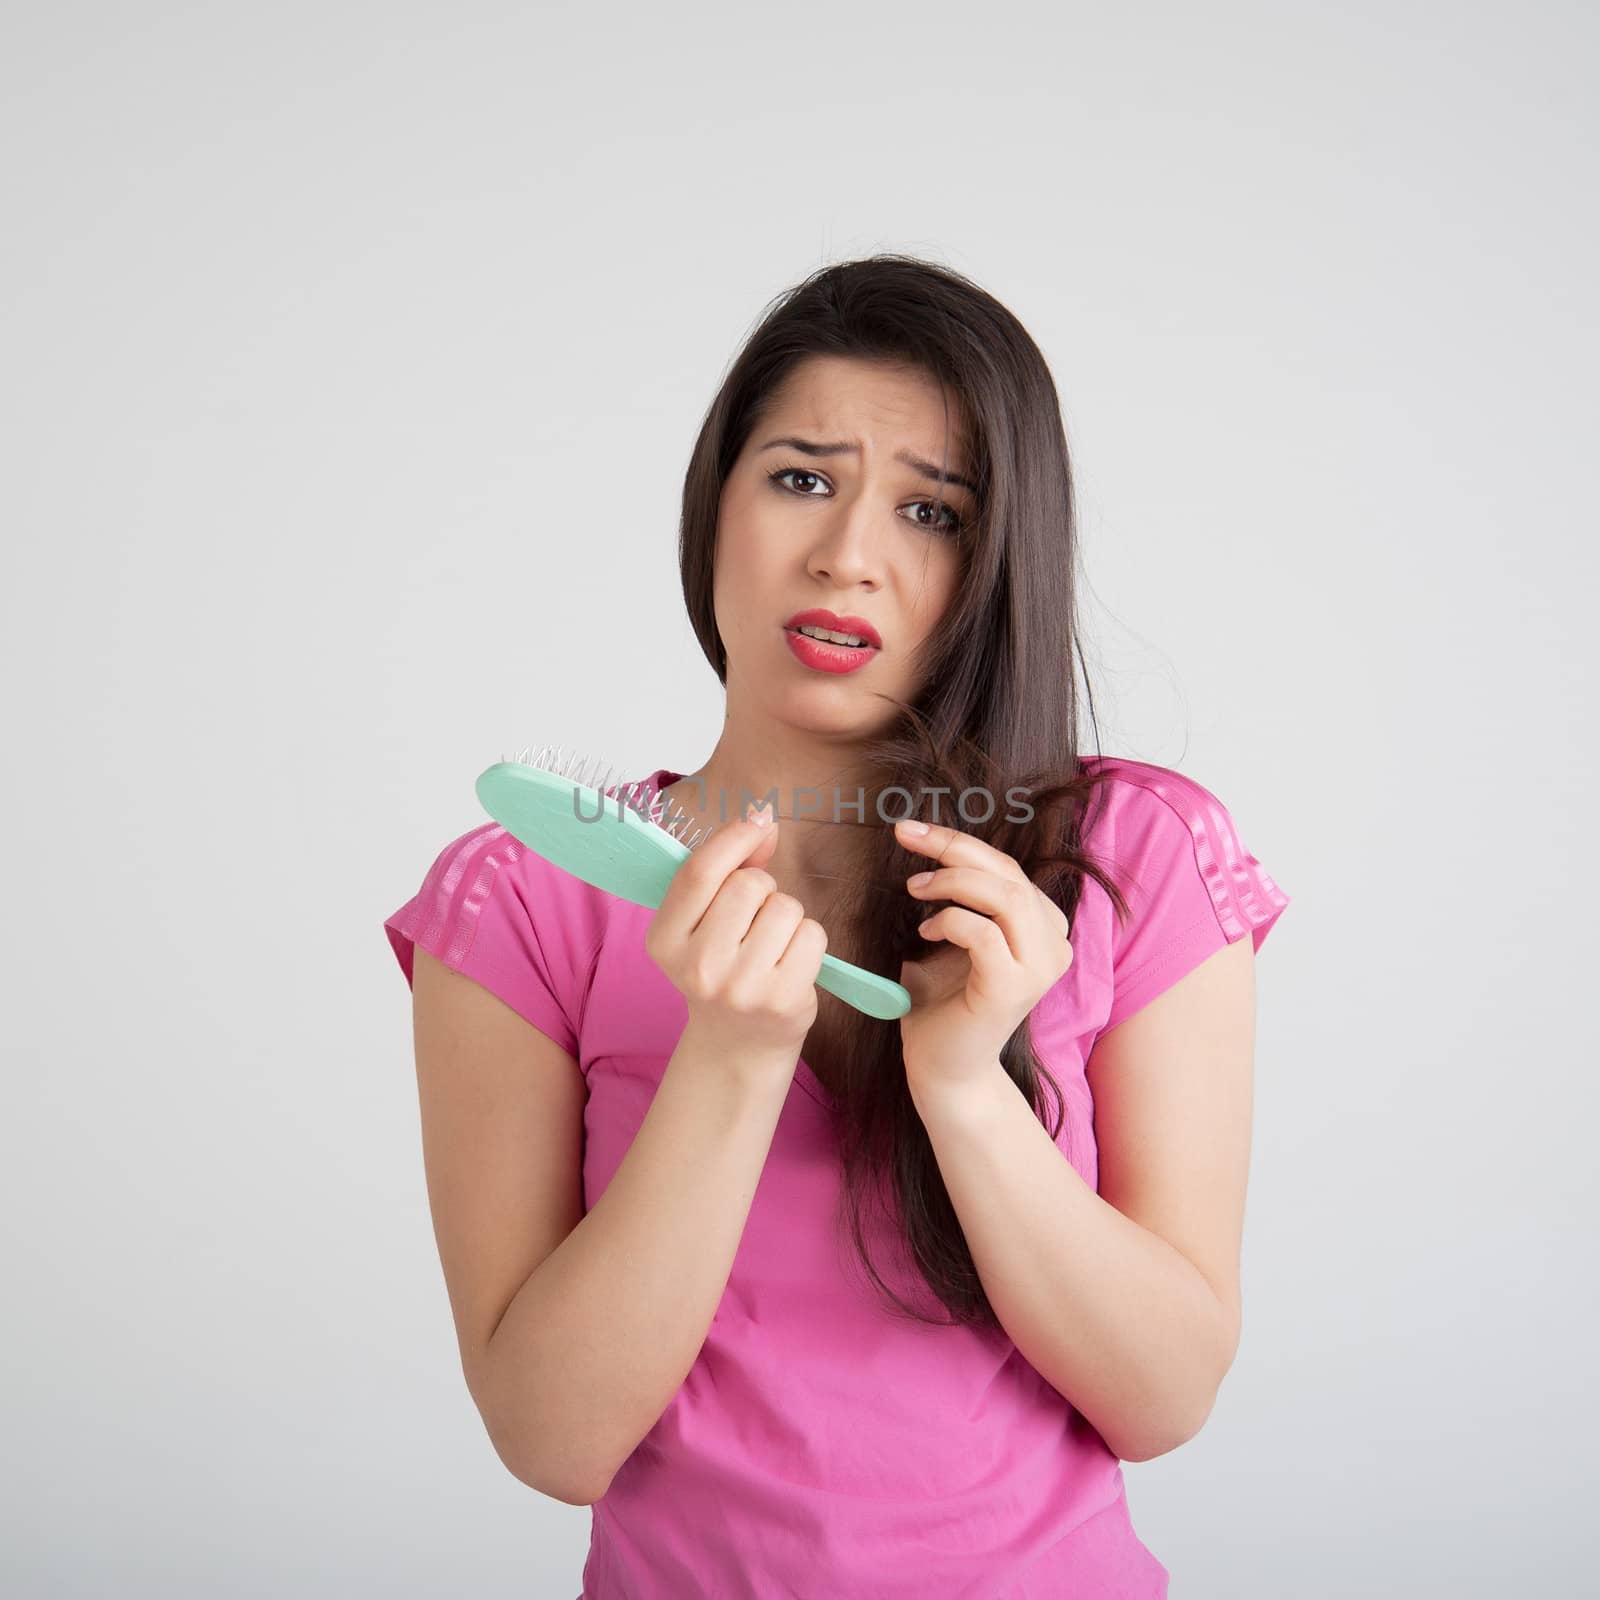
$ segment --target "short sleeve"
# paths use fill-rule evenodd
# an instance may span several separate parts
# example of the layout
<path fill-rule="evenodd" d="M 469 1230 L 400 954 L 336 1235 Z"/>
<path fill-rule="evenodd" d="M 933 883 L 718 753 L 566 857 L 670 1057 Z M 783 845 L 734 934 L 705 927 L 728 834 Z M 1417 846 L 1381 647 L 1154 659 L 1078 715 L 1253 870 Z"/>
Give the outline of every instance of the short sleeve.
<path fill-rule="evenodd" d="M 429 869 L 418 892 L 384 922 L 389 941 L 409 985 L 413 980 L 415 946 L 482 985 L 576 1058 L 578 1054 L 579 995 L 594 952 L 583 949 L 583 918 L 573 916 L 565 903 L 578 882 L 529 850 L 498 824 L 489 823 L 474 829 L 443 848 Z"/>
<path fill-rule="evenodd" d="M 1113 1000 L 1104 1028 L 1113 1027 L 1180 980 L 1212 953 L 1249 934 L 1258 951 L 1290 900 L 1244 844 L 1230 813 L 1210 790 L 1172 769 L 1132 762 L 1119 764 L 1120 793 L 1115 804 L 1115 878 L 1129 902 L 1131 916 L 1113 934 Z"/>

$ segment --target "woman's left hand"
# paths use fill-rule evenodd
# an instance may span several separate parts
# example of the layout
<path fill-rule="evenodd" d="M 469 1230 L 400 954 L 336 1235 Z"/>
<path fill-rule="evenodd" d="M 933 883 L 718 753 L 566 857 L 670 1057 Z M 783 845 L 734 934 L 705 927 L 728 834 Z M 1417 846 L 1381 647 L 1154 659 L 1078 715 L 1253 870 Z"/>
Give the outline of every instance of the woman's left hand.
<path fill-rule="evenodd" d="M 897 840 L 908 850 L 933 857 L 938 864 L 923 884 L 907 884 L 914 897 L 959 902 L 933 914 L 919 929 L 925 938 L 946 941 L 945 947 L 915 961 L 903 961 L 900 980 L 912 996 L 912 1010 L 900 1019 L 905 1067 L 914 1089 L 956 1086 L 991 1074 L 1008 1039 L 1042 996 L 1066 973 L 1073 959 L 1067 916 L 1027 875 L 1012 856 L 958 829 L 931 823 L 918 835 L 905 820 L 895 823 Z"/>

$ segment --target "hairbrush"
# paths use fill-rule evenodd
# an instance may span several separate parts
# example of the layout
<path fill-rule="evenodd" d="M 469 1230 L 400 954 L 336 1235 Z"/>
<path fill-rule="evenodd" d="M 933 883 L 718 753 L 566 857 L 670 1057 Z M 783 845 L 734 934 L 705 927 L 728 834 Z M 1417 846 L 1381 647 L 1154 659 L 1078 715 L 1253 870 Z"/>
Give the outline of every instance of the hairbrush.
<path fill-rule="evenodd" d="M 713 829 L 690 830 L 694 819 L 644 781 L 621 784 L 596 761 L 541 745 L 502 759 L 479 775 L 474 789 L 487 814 L 529 849 L 588 884 L 639 905 L 658 909 L 675 874 Z M 888 1021 L 903 1016 L 911 1009 L 910 995 L 903 985 L 824 952 L 816 984 L 866 1015 Z"/>

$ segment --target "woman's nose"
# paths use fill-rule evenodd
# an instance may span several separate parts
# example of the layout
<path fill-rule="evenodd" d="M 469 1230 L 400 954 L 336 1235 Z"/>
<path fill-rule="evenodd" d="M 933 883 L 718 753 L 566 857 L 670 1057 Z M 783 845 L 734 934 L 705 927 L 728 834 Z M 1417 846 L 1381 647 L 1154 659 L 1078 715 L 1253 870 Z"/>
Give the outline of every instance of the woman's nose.
<path fill-rule="evenodd" d="M 868 579 L 875 583 L 881 580 L 882 556 L 879 537 L 871 522 L 870 509 L 863 498 L 852 505 L 842 506 L 830 522 L 827 530 L 813 551 L 811 565 L 813 572 L 832 578 L 835 582 L 856 584 Z"/>

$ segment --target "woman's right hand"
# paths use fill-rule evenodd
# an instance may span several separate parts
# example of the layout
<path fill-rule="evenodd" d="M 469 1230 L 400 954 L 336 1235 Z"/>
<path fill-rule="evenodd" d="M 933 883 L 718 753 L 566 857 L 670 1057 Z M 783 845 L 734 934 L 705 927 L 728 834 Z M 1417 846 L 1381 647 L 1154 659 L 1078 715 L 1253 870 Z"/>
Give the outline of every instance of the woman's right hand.
<path fill-rule="evenodd" d="M 687 999 L 690 1027 L 698 1037 L 738 1058 L 781 1059 L 791 1071 L 818 1011 L 816 981 L 827 942 L 826 930 L 806 915 L 800 900 L 779 890 L 775 878 L 763 869 L 776 847 L 778 820 L 759 821 L 759 813 L 713 832 L 678 869 L 646 932 L 645 950 Z"/>

